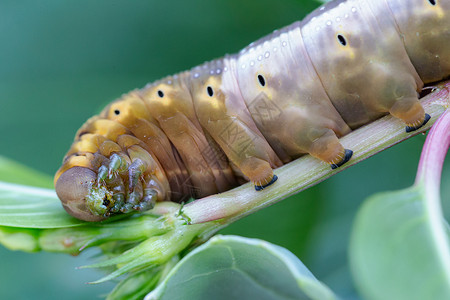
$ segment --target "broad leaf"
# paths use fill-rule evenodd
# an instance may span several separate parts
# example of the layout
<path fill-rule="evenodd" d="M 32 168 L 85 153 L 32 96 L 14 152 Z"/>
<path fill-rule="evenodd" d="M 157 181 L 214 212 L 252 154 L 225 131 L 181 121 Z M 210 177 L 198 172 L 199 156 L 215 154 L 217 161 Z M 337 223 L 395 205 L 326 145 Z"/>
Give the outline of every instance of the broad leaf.
<path fill-rule="evenodd" d="M 70 216 L 62 207 L 58 198 L 53 190 L 26 186 L 3 182 L 0 182 L 0 226 L 5 226 L 29 228 L 57 228 L 75 226 L 86 223 Z"/>
<path fill-rule="evenodd" d="M 205 244 L 195 249 L 180 261 L 171 271 L 155 291 L 146 296 L 146 300 L 155 299 L 218 299 L 319 299 L 337 299 L 328 288 L 316 279 L 308 269 L 290 252 L 286 249 L 261 240 L 244 238 L 235 236 L 219 236 L 213 238 Z"/>
<path fill-rule="evenodd" d="M 55 190 L 31 186 L 36 186 L 50 187 L 53 185 L 50 177 L 13 161 L 0 156 L 0 226 L 5 226 L 27 228 L 57 228 L 75 226 L 85 223 L 74 218 L 65 212 L 60 203 L 54 191 Z M 29 184 L 30 186 L 20 185 L 14 183 Z"/>
<path fill-rule="evenodd" d="M 446 110 L 436 122 L 427 137 L 420 159 L 415 185 L 411 188 L 399 191 L 375 195 L 365 203 L 358 214 L 354 227 L 350 249 L 350 255 L 353 274 L 358 287 L 366 299 L 435 299 L 450 299 L 450 248 L 449 229 L 442 212 L 440 196 L 441 171 L 450 143 L 450 110 Z"/>
<path fill-rule="evenodd" d="M 428 213 L 425 203 L 425 193 L 422 185 L 417 185 L 411 188 L 399 191 L 379 194 L 372 197 L 364 204 L 359 213 L 356 220 L 352 237 L 350 258 L 354 278 L 360 291 L 366 299 L 394 299 L 398 300 L 407 299 L 450 299 L 450 267 L 448 263 L 450 255 L 446 250 L 448 247 L 448 226 L 443 219 L 442 215 L 433 215 Z M 445 231 L 447 236 L 439 236 L 431 224 L 432 219 L 438 220 Z"/>

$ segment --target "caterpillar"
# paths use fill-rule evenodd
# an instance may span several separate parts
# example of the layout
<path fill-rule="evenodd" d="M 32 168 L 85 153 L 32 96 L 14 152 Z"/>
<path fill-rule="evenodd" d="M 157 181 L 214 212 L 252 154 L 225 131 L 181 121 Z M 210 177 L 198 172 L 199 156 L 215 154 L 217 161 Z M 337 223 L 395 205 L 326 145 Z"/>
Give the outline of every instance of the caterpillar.
<path fill-rule="evenodd" d="M 74 217 L 88 221 L 100 221 L 117 214 L 151 209 L 157 201 L 184 201 L 188 198 L 197 198 L 225 191 L 250 180 L 258 192 L 277 182 L 274 169 L 304 154 L 310 154 L 334 168 L 340 167 L 351 159 L 352 151 L 343 147 L 338 139 L 343 135 L 388 113 L 403 121 L 407 132 L 417 130 L 430 119 L 420 103 L 418 93 L 425 84 L 441 80 L 450 75 L 450 28 L 450 0 L 337 0 L 321 6 L 305 18 L 270 34 L 242 49 L 239 53 L 223 57 L 147 85 L 143 88 L 132 91 L 106 106 L 101 113 L 87 120 L 77 132 L 74 141 L 54 179 L 56 192 L 65 210 Z"/>

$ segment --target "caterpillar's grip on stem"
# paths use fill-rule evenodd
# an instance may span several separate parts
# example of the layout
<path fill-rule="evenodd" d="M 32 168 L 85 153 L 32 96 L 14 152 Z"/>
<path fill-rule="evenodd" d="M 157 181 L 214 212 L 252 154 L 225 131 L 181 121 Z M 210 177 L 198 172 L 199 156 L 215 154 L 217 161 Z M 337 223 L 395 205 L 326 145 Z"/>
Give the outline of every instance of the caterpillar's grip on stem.
<path fill-rule="evenodd" d="M 250 45 L 237 54 L 229 55 L 148 85 L 142 89 L 133 91 L 107 106 L 99 115 L 88 120 L 76 134 L 75 140 L 55 178 L 56 191 L 67 211 L 75 217 L 89 221 L 98 221 L 115 214 L 151 209 L 156 201 L 181 201 L 190 197 L 198 198 L 227 190 L 247 180 L 252 181 L 258 191 L 277 182 L 272 170 L 304 154 L 310 154 L 335 168 L 350 160 L 352 152 L 341 145 L 339 137 L 388 113 L 404 121 L 407 132 L 420 128 L 429 118 L 419 101 L 417 94 L 425 84 L 450 76 L 450 43 L 445 42 L 450 38 L 450 0 L 341 0 L 328 3 L 304 19 L 271 34 Z"/>

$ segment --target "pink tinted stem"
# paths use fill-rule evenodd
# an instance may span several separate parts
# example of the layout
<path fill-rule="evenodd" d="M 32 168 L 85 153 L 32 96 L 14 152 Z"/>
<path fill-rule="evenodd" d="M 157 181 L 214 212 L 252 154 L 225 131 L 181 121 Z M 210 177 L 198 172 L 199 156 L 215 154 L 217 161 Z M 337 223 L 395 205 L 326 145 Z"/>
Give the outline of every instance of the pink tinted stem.
<path fill-rule="evenodd" d="M 439 118 L 435 123 L 429 133 L 424 145 L 419 164 L 416 179 L 416 184 L 423 180 L 425 182 L 427 189 L 430 188 L 439 190 L 442 169 L 446 154 L 450 145 L 450 111 L 448 108 Z"/>
<path fill-rule="evenodd" d="M 436 253 L 445 271 L 446 280 L 450 285 L 450 245 L 445 224 L 443 227 L 443 215 L 440 196 L 440 186 L 442 169 L 444 161 L 450 145 L 450 110 L 447 102 L 447 109 L 437 120 L 430 131 L 424 145 L 419 164 L 415 183 L 417 190 L 421 191 L 426 217 L 428 221 L 430 233 L 434 240 Z M 446 91 L 448 100 L 448 87 L 439 92 Z"/>

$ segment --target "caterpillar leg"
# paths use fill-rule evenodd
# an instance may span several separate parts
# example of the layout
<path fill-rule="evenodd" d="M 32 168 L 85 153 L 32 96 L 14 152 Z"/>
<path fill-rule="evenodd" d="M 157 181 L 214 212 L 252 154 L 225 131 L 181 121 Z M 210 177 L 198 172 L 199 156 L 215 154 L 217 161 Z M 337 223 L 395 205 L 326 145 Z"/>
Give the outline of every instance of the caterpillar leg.
<path fill-rule="evenodd" d="M 428 122 L 430 118 L 430 115 L 426 114 L 423 108 L 418 99 L 412 98 L 406 98 L 408 99 L 397 100 L 391 108 L 389 112 L 394 116 L 398 118 L 403 120 L 406 124 L 405 132 L 410 132 L 414 131 L 420 128 Z"/>
<path fill-rule="evenodd" d="M 408 133 L 416 130 L 422 127 L 423 126 L 430 120 L 431 116 L 429 114 L 425 113 L 425 117 L 423 122 L 420 125 L 416 126 L 406 126 L 405 131 Z"/>
<path fill-rule="evenodd" d="M 323 133 L 318 137 L 313 140 L 309 147 L 308 152 L 313 156 L 320 159 L 325 162 L 329 164 L 332 169 L 335 169 L 341 166 L 350 160 L 353 154 L 353 150 L 346 149 L 343 147 L 333 130 L 329 129 L 324 129 Z"/>
<path fill-rule="evenodd" d="M 255 124 L 235 83 L 235 78 L 226 76 L 231 76 L 232 72 L 224 73 L 224 77 L 218 76 L 211 76 L 209 72 L 205 72 L 198 79 L 193 78 L 191 84 L 191 90 L 193 97 L 194 106 L 200 123 L 206 130 L 225 153 L 230 161 L 238 168 L 240 172 L 254 184 L 256 191 L 260 191 L 274 183 L 277 179 L 273 172 L 273 168 L 281 166 L 281 162 L 277 156 Z M 217 70 L 215 66 L 208 67 Z M 226 80 L 226 84 L 221 81 Z"/>
<path fill-rule="evenodd" d="M 339 163 L 335 164 L 331 164 L 331 168 L 334 169 L 335 169 L 341 166 L 350 160 L 353 154 L 353 151 L 348 149 L 344 149 L 344 157 Z"/>
<path fill-rule="evenodd" d="M 256 157 L 249 157 L 241 161 L 238 166 L 241 170 L 251 181 L 254 185 L 256 191 L 260 191 L 269 186 L 273 184 L 278 178 L 274 173 L 269 163 L 266 161 Z"/>
<path fill-rule="evenodd" d="M 267 142 L 261 137 L 250 130 L 246 125 L 239 121 L 235 120 L 222 120 L 209 123 L 210 129 L 214 124 L 216 128 L 211 133 L 219 132 L 220 136 L 216 140 L 228 157 L 239 169 L 254 185 L 256 191 L 260 191 L 274 183 L 277 179 L 273 172 L 273 167 L 277 166 L 276 158 L 272 157 L 271 149 L 268 146 Z M 237 136 L 232 136 L 237 132 Z M 222 128 L 226 128 L 225 132 Z"/>
<path fill-rule="evenodd" d="M 271 185 L 276 181 L 277 181 L 278 178 L 274 173 L 272 178 L 267 184 L 263 185 L 255 185 L 255 189 L 256 191 L 260 191 Z"/>

